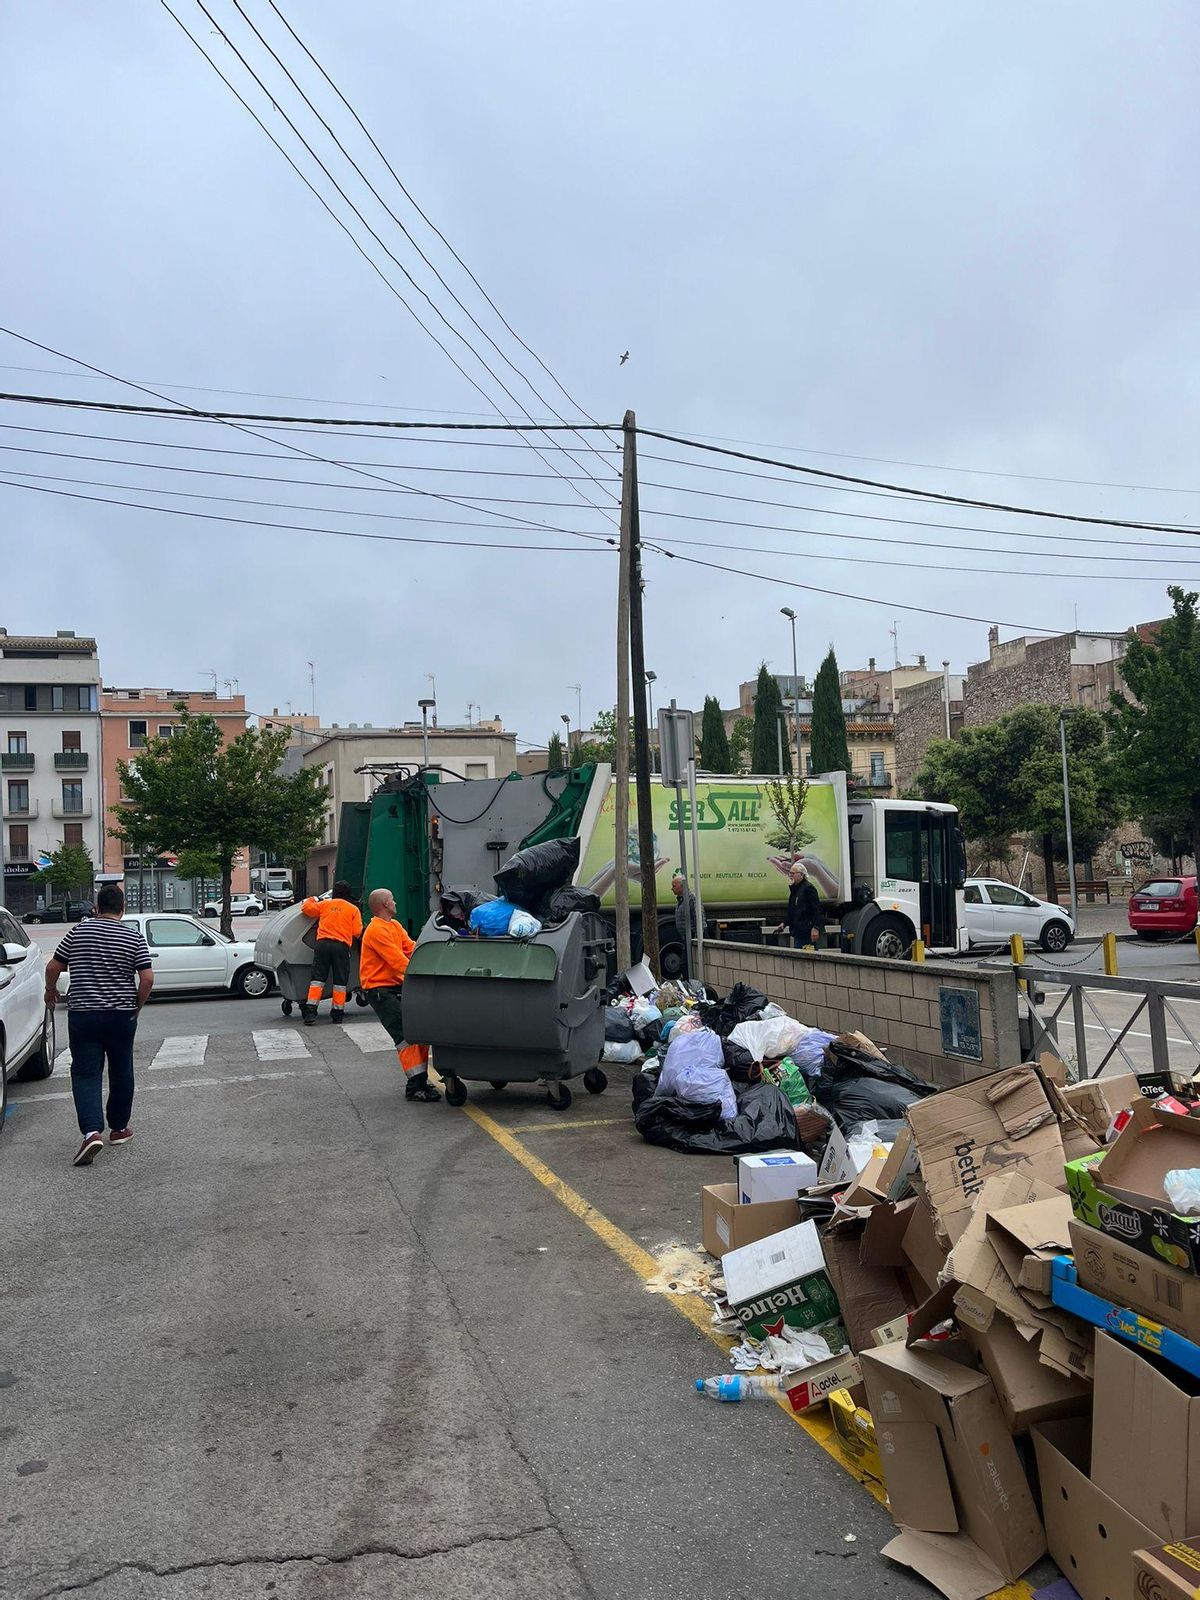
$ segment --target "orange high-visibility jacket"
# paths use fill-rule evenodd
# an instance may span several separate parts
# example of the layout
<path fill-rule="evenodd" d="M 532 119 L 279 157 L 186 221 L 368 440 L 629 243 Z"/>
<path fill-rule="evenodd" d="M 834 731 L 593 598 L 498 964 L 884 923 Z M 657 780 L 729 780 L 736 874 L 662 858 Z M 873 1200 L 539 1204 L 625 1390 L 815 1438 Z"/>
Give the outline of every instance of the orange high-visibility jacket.
<path fill-rule="evenodd" d="M 364 990 L 398 986 L 403 980 L 415 943 L 398 919 L 385 920 L 374 916 L 364 931 L 360 953 L 359 977 L 360 987 Z"/>
<path fill-rule="evenodd" d="M 345 900 L 339 899 L 320 900 L 314 897 L 310 897 L 304 901 L 301 909 L 304 915 L 317 920 L 317 939 L 337 940 L 349 946 L 363 932 L 362 918 L 356 906 Z"/>

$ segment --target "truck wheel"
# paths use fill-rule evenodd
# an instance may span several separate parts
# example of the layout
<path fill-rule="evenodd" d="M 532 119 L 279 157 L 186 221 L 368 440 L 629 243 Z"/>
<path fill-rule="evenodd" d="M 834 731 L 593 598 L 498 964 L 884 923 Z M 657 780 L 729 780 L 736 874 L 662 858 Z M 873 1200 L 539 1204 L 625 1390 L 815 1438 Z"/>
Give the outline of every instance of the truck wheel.
<path fill-rule="evenodd" d="M 883 915 L 870 922 L 863 935 L 859 953 L 873 958 L 901 960 L 906 959 L 910 951 L 914 936 L 908 923 L 899 916 Z"/>

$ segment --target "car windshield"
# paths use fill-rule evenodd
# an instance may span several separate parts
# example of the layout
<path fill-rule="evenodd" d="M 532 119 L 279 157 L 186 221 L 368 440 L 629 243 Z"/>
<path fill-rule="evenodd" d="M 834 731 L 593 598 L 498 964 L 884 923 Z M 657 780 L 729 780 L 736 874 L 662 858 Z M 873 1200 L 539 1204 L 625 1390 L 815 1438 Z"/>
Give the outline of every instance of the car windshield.
<path fill-rule="evenodd" d="M 1139 895 L 1151 897 L 1170 898 L 1178 897 L 1182 891 L 1182 885 L 1178 879 L 1170 880 L 1154 880 L 1146 884 L 1137 891 Z"/>

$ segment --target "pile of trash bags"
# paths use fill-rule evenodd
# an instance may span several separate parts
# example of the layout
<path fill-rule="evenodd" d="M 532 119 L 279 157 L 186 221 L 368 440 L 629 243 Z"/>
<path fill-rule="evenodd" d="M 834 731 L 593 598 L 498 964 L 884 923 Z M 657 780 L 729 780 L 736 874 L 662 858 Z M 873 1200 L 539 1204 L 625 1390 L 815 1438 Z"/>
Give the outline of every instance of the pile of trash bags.
<path fill-rule="evenodd" d="M 599 912 L 599 897 L 570 883 L 579 865 L 580 839 L 575 836 L 548 841 L 517 852 L 494 875 L 499 898 L 479 895 L 477 891 L 454 891 L 442 896 L 442 916 L 454 919 L 455 902 L 460 913 L 464 907 L 464 896 L 472 896 L 472 904 L 466 910 L 466 930 L 481 937 L 531 938 L 547 925 L 560 923 L 573 912 Z"/>

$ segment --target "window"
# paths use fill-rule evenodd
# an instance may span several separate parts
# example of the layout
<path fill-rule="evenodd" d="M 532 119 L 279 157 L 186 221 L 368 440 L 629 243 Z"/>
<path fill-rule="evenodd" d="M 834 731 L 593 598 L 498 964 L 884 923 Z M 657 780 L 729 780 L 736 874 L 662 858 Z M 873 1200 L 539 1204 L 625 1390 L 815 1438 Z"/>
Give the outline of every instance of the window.
<path fill-rule="evenodd" d="M 63 845 L 70 847 L 82 847 L 84 843 L 82 823 L 65 823 Z"/>
<path fill-rule="evenodd" d="M 29 813 L 30 807 L 29 784 L 27 780 L 9 780 L 8 787 L 7 810 L 11 813 Z"/>
<path fill-rule="evenodd" d="M 1183 890 L 1180 880 L 1176 879 L 1151 881 L 1145 884 L 1136 892 L 1140 895 L 1162 898 L 1176 898 L 1181 897 Z"/>
<path fill-rule="evenodd" d="M 37 710 L 37 702 L 38 698 L 36 685 L 26 685 L 24 688 L 24 708 L 28 710 Z"/>
<path fill-rule="evenodd" d="M 10 731 L 7 736 L 8 754 L 28 754 L 27 739 L 27 733 L 23 731 Z"/>
<path fill-rule="evenodd" d="M 64 690 L 63 686 L 51 686 L 51 706 L 53 710 L 60 711 L 64 709 Z M 78 709 L 77 697 L 71 709 Z"/>
<path fill-rule="evenodd" d="M 83 781 L 77 780 L 62 780 L 62 808 L 64 812 L 71 812 L 82 813 L 84 807 L 83 796 Z"/>
<path fill-rule="evenodd" d="M 467 779 L 488 778 L 488 764 L 485 762 L 467 762 L 465 765 L 465 775 Z"/>
<path fill-rule="evenodd" d="M 329 887 L 329 869 L 327 865 L 321 865 L 319 868 L 319 886 L 322 893 L 326 891 Z"/>
<path fill-rule="evenodd" d="M 919 813 L 889 812 L 885 814 L 885 872 L 887 876 L 914 882 L 921 882 L 921 825 L 923 818 Z"/>
<path fill-rule="evenodd" d="M 1015 907 L 1032 907 L 1036 902 L 1021 891 L 1010 885 L 997 882 L 988 882 L 987 888 L 990 901 L 995 905 Z"/>
<path fill-rule="evenodd" d="M 157 735 L 161 738 L 171 738 L 176 730 L 176 725 L 172 723 L 157 725 Z"/>
<path fill-rule="evenodd" d="M 211 937 L 196 924 L 186 920 L 151 919 L 147 925 L 147 943 L 153 947 L 198 947 L 213 943 Z"/>
<path fill-rule="evenodd" d="M 29 824 L 12 824 L 9 829 L 9 859 L 13 861 L 27 861 L 29 857 Z"/>
<path fill-rule="evenodd" d="M 964 903 L 968 905 L 983 905 L 983 899 L 980 888 L 977 885 L 969 884 L 964 887 Z"/>
<path fill-rule="evenodd" d="M 77 731 L 63 731 L 61 738 L 61 748 L 63 752 L 81 751 L 81 733 Z"/>
<path fill-rule="evenodd" d="M 143 720 L 130 720 L 128 725 L 129 733 L 128 743 L 131 750 L 141 749 L 145 746 L 147 735 L 147 722 Z"/>
<path fill-rule="evenodd" d="M 870 752 L 870 780 L 873 785 L 881 785 L 886 784 L 887 780 L 885 761 L 885 756 L 883 752 Z"/>
<path fill-rule="evenodd" d="M 15 944 L 24 948 L 29 948 L 31 943 L 30 937 L 12 915 L 0 908 L 0 942 L 7 944 Z"/>

